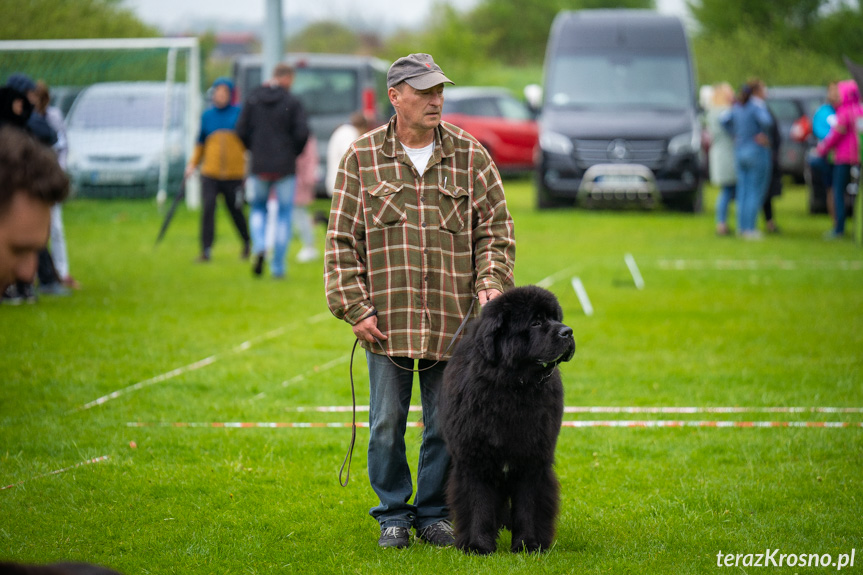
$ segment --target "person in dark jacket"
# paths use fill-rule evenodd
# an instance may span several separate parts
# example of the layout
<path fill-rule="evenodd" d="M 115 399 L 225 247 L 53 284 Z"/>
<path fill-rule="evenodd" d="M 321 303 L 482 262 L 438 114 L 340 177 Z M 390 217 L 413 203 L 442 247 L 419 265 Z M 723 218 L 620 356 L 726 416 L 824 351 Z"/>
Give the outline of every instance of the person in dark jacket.
<path fill-rule="evenodd" d="M 285 274 L 285 259 L 291 237 L 291 225 L 293 198 L 296 181 L 296 159 L 302 151 L 309 136 L 309 129 L 301 101 L 289 92 L 294 76 L 293 68 L 285 64 L 280 64 L 275 67 L 272 81 L 252 91 L 245 103 L 236 126 L 237 134 L 251 153 L 251 168 L 248 180 L 251 190 L 250 229 L 254 256 L 253 273 L 257 276 L 261 276 L 265 255 L 267 205 L 270 189 L 274 188 L 278 201 L 278 211 L 273 256 L 269 267 L 273 278 L 283 278 Z"/>
<path fill-rule="evenodd" d="M 233 104 L 234 84 L 228 78 L 218 78 L 213 85 L 212 106 L 202 114 L 201 127 L 196 147 L 185 171 L 187 177 L 200 167 L 203 202 L 201 226 L 201 252 L 198 262 L 209 262 L 215 235 L 215 215 L 217 198 L 221 193 L 244 246 L 241 256 L 245 259 L 249 258 L 250 238 L 243 210 L 242 184 L 245 173 L 245 148 L 234 130 L 241 109 Z"/>

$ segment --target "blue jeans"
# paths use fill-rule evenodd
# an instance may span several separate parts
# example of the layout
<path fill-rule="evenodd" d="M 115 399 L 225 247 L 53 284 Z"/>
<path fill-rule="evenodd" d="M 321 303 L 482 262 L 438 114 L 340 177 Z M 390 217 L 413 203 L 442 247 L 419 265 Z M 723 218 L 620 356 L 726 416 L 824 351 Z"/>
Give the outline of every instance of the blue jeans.
<path fill-rule="evenodd" d="M 381 502 L 368 512 L 379 522 L 382 528 L 400 527 L 421 529 L 448 517 L 448 508 L 445 501 L 445 483 L 450 460 L 443 438 L 438 427 L 436 408 L 438 395 L 442 387 L 445 362 L 441 362 L 432 368 L 419 374 L 424 427 L 417 471 L 417 489 L 413 504 L 408 503 L 412 492 L 412 478 L 406 455 L 405 434 L 413 383 L 413 373 L 394 366 L 386 356 L 367 352 L 370 380 L 370 436 L 368 452 L 368 470 L 371 485 Z M 400 357 L 392 360 L 406 369 L 413 369 L 414 359 Z M 426 360 L 419 360 L 418 369 L 429 367 L 433 362 Z"/>
<path fill-rule="evenodd" d="M 274 250 L 270 268 L 272 275 L 278 277 L 285 276 L 285 259 L 291 237 L 291 228 L 293 201 L 296 179 L 293 175 L 287 176 L 275 181 L 263 180 L 253 175 L 248 177 L 251 185 L 252 193 L 250 216 L 250 232 L 252 243 L 252 250 L 254 254 L 263 254 L 266 250 L 265 242 L 267 213 L 267 202 L 271 187 L 275 190 L 278 202 L 278 209 L 276 226 Z"/>
<path fill-rule="evenodd" d="M 735 155 L 735 166 L 737 174 L 737 184 L 736 188 L 737 196 L 738 232 L 754 232 L 756 228 L 757 217 L 764 200 L 770 180 L 771 166 L 771 153 L 769 149 L 755 143 L 739 147 Z"/>
<path fill-rule="evenodd" d="M 834 232 L 837 235 L 844 235 L 846 215 L 845 204 L 845 191 L 851 177 L 851 165 L 847 164 L 835 164 L 833 170 L 833 183 L 834 209 L 836 221 Z"/>
<path fill-rule="evenodd" d="M 727 220 L 727 215 L 730 203 L 734 200 L 735 194 L 735 184 L 732 184 L 721 186 L 719 194 L 717 198 L 716 207 L 716 224 L 724 224 Z"/>

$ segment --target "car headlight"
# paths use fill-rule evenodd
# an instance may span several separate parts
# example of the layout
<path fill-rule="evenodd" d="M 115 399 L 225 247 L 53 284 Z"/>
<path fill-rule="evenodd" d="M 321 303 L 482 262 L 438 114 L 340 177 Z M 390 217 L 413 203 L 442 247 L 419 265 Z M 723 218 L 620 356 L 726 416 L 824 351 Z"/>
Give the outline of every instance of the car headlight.
<path fill-rule="evenodd" d="M 680 155 L 696 153 L 700 150 L 701 140 L 701 136 L 700 131 L 696 129 L 676 136 L 671 139 L 668 146 L 668 151 L 670 155 Z"/>
<path fill-rule="evenodd" d="M 568 156 L 572 154 L 573 150 L 573 143 L 569 138 L 559 133 L 548 131 L 542 131 L 539 137 L 539 144 L 541 149 L 546 152 Z"/>

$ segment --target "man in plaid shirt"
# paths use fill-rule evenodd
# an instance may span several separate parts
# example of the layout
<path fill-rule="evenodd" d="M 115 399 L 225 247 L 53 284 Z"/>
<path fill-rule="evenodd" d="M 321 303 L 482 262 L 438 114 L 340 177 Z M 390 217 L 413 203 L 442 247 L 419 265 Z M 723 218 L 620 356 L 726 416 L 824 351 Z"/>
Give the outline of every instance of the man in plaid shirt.
<path fill-rule="evenodd" d="M 388 95 L 396 113 L 389 123 L 358 138 L 342 158 L 335 185 L 327 235 L 325 280 L 328 305 L 335 316 L 348 322 L 366 351 L 370 377 L 370 440 L 368 454 L 370 482 L 381 502 L 369 512 L 381 524 L 380 546 L 402 548 L 410 544 L 410 527 L 414 527 L 419 538 L 441 547 L 454 542 L 443 490 L 450 458 L 437 425 L 436 404 L 451 343 L 476 297 L 481 305 L 512 286 L 515 251 L 514 229 L 498 171 L 486 150 L 470 135 L 453 125 L 441 122 L 444 83 L 452 83 L 428 54 L 412 54 L 396 61 L 387 72 Z M 424 428 L 417 473 L 417 491 L 413 504 L 408 503 L 413 489 L 404 440 L 416 359 L 419 373 Z"/>

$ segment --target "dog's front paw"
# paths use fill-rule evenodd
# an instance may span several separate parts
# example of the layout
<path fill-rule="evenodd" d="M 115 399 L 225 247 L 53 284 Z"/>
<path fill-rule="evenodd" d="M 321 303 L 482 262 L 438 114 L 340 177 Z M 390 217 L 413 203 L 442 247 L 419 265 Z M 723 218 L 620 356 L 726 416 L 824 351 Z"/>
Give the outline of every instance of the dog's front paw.
<path fill-rule="evenodd" d="M 533 538 L 518 538 L 514 537 L 512 543 L 511 550 L 514 553 L 524 552 L 529 553 L 547 551 L 551 545 L 542 545 L 540 542 Z"/>
<path fill-rule="evenodd" d="M 481 539 L 477 539 L 462 541 L 456 541 L 456 547 L 467 553 L 473 554 L 486 555 L 496 552 L 496 541 L 483 538 Z"/>

